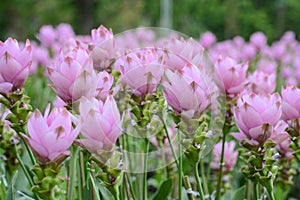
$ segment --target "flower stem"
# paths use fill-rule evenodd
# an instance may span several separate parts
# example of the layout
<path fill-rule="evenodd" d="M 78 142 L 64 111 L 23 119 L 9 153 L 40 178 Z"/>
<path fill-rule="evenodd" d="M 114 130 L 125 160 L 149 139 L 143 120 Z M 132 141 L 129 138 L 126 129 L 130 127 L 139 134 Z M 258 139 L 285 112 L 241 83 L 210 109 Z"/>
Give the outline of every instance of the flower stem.
<path fill-rule="evenodd" d="M 205 195 L 209 194 L 207 182 L 204 170 L 204 164 L 202 158 L 200 161 L 200 173 L 203 180 L 203 184 L 204 192 Z"/>
<path fill-rule="evenodd" d="M 217 192 L 216 199 L 219 200 L 220 200 L 221 195 L 222 181 L 223 172 L 224 158 L 225 144 L 226 134 L 223 130 L 222 141 L 222 149 L 220 162 L 219 171 L 219 175 L 217 185 Z"/>
<path fill-rule="evenodd" d="M 271 183 L 271 187 L 268 189 L 267 190 L 270 200 L 275 200 L 275 197 L 273 191 L 273 183 Z"/>
<path fill-rule="evenodd" d="M 257 183 L 254 183 L 254 190 L 255 200 L 258 200 L 259 198 L 258 185 Z"/>
<path fill-rule="evenodd" d="M 205 200 L 204 193 L 202 187 L 201 178 L 200 180 L 198 169 L 199 162 L 197 162 L 196 164 L 195 162 L 194 169 L 194 174 L 197 184 L 200 197 L 200 200 Z"/>
<path fill-rule="evenodd" d="M 143 179 L 143 199 L 147 199 L 147 166 L 148 168 L 147 164 L 148 160 L 149 144 L 150 143 L 148 138 L 145 138 L 145 146 L 144 161 Z"/>
<path fill-rule="evenodd" d="M 182 200 L 182 178 L 183 180 L 182 173 L 182 167 L 183 169 L 182 160 L 182 155 L 179 155 L 179 162 L 178 177 L 178 196 L 179 200 Z M 179 152 L 182 152 L 181 141 L 181 137 L 180 133 L 178 134 L 179 146 L 178 145 Z"/>

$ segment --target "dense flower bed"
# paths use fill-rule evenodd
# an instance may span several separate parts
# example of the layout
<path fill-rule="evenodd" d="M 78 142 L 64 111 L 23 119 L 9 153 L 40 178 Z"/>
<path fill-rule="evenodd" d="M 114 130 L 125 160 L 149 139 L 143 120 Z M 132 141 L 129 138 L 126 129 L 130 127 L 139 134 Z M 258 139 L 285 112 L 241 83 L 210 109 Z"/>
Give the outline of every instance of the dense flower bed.
<path fill-rule="evenodd" d="M 38 42 L 27 40 L 25 44 L 11 38 L 0 42 L 0 66 L 1 120 L 0 124 L 1 180 L 1 199 L 138 199 L 273 199 L 298 198 L 300 153 L 300 123 L 300 90 L 297 86 L 300 80 L 300 45 L 293 32 L 286 32 L 280 40 L 268 45 L 266 36 L 261 31 L 251 35 L 249 42 L 238 36 L 230 40 L 218 42 L 213 34 L 208 32 L 201 35 L 199 40 L 188 38 L 177 32 L 156 28 L 143 28 L 127 31 L 117 35 L 102 25 L 85 36 L 76 35 L 68 24 L 61 24 L 57 27 L 43 26 L 37 35 Z M 45 111 L 39 109 L 41 105 L 29 103 L 39 99 L 49 103 Z M 45 91 L 49 91 L 50 86 L 57 99 L 46 98 Z"/>

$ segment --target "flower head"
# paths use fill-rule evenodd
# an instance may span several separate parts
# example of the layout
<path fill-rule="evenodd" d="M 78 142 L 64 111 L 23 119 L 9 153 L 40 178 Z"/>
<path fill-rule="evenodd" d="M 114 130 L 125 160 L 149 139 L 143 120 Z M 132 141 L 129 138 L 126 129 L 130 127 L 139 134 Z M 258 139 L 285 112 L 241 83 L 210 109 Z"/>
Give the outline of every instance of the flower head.
<path fill-rule="evenodd" d="M 49 115 L 50 108 L 49 104 L 43 116 L 39 110 L 36 110 L 29 118 L 27 126 L 29 136 L 23 135 L 27 141 L 29 145 L 37 157 L 39 162 L 42 164 L 45 164 L 51 161 L 59 163 L 67 156 L 69 155 L 68 149 L 71 145 L 79 133 L 78 128 L 73 130 L 71 116 L 67 110 L 63 107 L 59 108 L 54 108 Z"/>
<path fill-rule="evenodd" d="M 221 57 L 215 62 L 215 74 L 216 82 L 220 89 L 224 90 L 226 93 L 231 94 L 236 94 L 240 92 L 245 88 L 246 84 L 246 73 L 248 68 L 248 64 L 240 64 L 236 63 L 236 61 L 228 57 L 225 58 Z"/>
<path fill-rule="evenodd" d="M 236 139 L 240 141 L 244 140 L 248 143 L 254 146 L 260 145 L 262 144 L 271 137 L 274 131 L 274 127 L 280 119 L 282 111 L 281 110 L 281 100 L 280 95 L 276 93 L 272 95 L 258 95 L 253 93 L 249 94 L 246 94 L 238 99 L 237 106 L 234 110 L 234 114 L 236 121 L 237 126 L 241 132 L 232 134 Z"/>
<path fill-rule="evenodd" d="M 236 151 L 234 151 L 235 146 L 235 142 L 233 141 L 229 142 L 225 142 L 224 153 L 224 163 L 225 161 L 224 170 L 225 172 L 229 172 L 232 171 L 237 161 L 238 156 L 238 152 Z M 221 157 L 222 151 L 222 142 L 218 142 L 214 147 L 213 152 L 213 162 L 211 162 L 211 168 L 215 170 L 219 170 L 220 166 Z"/>
<path fill-rule="evenodd" d="M 29 69 L 31 65 L 32 53 L 32 48 L 28 39 L 23 49 L 20 48 L 17 40 L 9 38 L 4 42 L 0 41 L 0 92 L 5 94 L 11 91 L 22 87 L 27 79 L 29 73 Z"/>
<path fill-rule="evenodd" d="M 108 96 L 105 103 L 94 98 L 92 99 L 82 98 L 80 101 L 80 107 L 81 130 L 81 134 L 85 137 L 76 141 L 86 148 L 90 152 L 94 154 L 99 157 L 103 157 L 102 152 L 107 150 L 108 152 L 112 150 L 117 139 L 121 134 L 121 120 L 118 108 L 115 101 L 112 96 Z"/>
<path fill-rule="evenodd" d="M 74 101 L 78 100 L 81 96 L 90 97 L 94 97 L 97 83 L 97 77 L 93 69 L 93 65 L 92 60 L 90 56 L 87 51 L 80 47 L 76 47 L 71 51 L 64 53 L 62 51 L 54 66 L 48 69 L 49 77 L 53 84 L 52 87 L 53 89 L 60 98 L 65 101 Z"/>

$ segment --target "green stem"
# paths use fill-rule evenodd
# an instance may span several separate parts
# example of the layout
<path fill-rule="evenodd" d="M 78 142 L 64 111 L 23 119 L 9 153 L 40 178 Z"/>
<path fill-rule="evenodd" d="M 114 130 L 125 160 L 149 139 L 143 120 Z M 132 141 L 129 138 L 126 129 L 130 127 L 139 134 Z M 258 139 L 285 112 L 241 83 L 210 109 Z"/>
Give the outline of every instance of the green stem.
<path fill-rule="evenodd" d="M 226 134 L 224 130 L 223 129 L 222 138 L 222 147 L 221 158 L 220 162 L 219 175 L 217 185 L 217 192 L 216 199 L 219 200 L 220 200 L 221 194 L 222 182 L 223 170 L 224 160 L 225 144 Z"/>
<path fill-rule="evenodd" d="M 273 192 L 273 182 L 272 185 L 270 189 L 267 189 L 267 190 L 270 200 L 276 200 Z"/>
<path fill-rule="evenodd" d="M 145 199 L 147 199 L 147 167 L 148 167 L 147 165 L 148 159 L 149 145 L 150 143 L 148 138 L 145 138 L 145 146 L 144 161 L 143 179 L 143 199 L 147 200 Z"/>
<path fill-rule="evenodd" d="M 166 123 L 164 119 L 160 119 L 163 121 L 164 129 L 166 133 L 169 144 L 171 149 L 172 155 L 174 158 L 174 162 L 175 162 L 178 169 L 179 171 L 180 174 L 181 172 L 181 176 L 184 182 L 184 186 L 186 190 L 190 189 L 190 188 L 184 179 L 184 175 L 182 171 L 179 170 L 179 169 L 183 169 L 181 168 L 180 168 L 177 156 L 174 150 L 174 148 L 169 134 Z M 190 195 L 188 195 L 189 200 L 194 198 Z"/>
<path fill-rule="evenodd" d="M 16 145 L 15 144 L 16 152 L 16 156 L 24 173 L 29 182 L 30 186 L 33 187 L 34 185 L 34 183 L 32 177 L 31 177 L 29 172 L 28 171 L 19 155 L 18 150 Z"/>
<path fill-rule="evenodd" d="M 254 183 L 254 190 L 255 200 L 258 200 L 259 198 L 258 185 L 257 183 Z"/>
<path fill-rule="evenodd" d="M 198 168 L 199 162 L 197 162 L 194 166 L 194 175 L 197 183 L 199 195 L 200 195 L 200 200 L 205 200 L 204 192 L 203 192 L 201 180 L 199 176 Z"/>
<path fill-rule="evenodd" d="M 182 173 L 183 166 L 182 161 L 182 155 L 179 155 L 179 162 L 178 177 L 178 192 L 179 200 L 182 200 L 182 178 L 183 180 Z M 181 137 L 180 133 L 178 134 L 179 146 L 178 145 L 179 152 L 182 152 L 181 141 Z"/>
<path fill-rule="evenodd" d="M 79 193 L 78 195 L 80 199 L 84 199 L 83 194 L 85 183 L 84 171 L 83 156 L 81 151 L 77 152 L 79 153 L 78 171 L 79 172 L 76 174 L 80 176 L 78 182 L 79 182 L 78 189 L 78 193 Z"/>
<path fill-rule="evenodd" d="M 205 174 L 204 169 L 204 164 L 202 158 L 200 161 L 200 173 L 203 180 L 203 184 L 204 192 L 205 195 L 209 194 L 208 187 Z"/>
<path fill-rule="evenodd" d="M 95 191 L 96 199 L 99 200 L 100 200 L 99 192 L 94 180 L 94 178 L 90 172 L 87 173 L 89 173 L 89 177 L 92 184 L 93 190 Z"/>
<path fill-rule="evenodd" d="M 133 191 L 133 186 L 130 180 L 128 173 L 125 173 L 125 179 L 127 180 L 125 180 L 128 184 L 129 186 L 129 190 L 133 199 L 137 199 L 135 197 L 134 189 Z"/>
<path fill-rule="evenodd" d="M 73 189 L 76 187 L 77 177 L 76 179 L 76 174 L 77 160 L 78 148 L 77 146 L 73 146 L 73 150 L 72 155 L 70 162 L 70 170 L 69 177 L 70 183 L 68 189 L 69 189 L 67 193 L 68 193 L 67 200 L 70 200 L 75 199 L 74 192 L 75 191 L 77 191 Z"/>

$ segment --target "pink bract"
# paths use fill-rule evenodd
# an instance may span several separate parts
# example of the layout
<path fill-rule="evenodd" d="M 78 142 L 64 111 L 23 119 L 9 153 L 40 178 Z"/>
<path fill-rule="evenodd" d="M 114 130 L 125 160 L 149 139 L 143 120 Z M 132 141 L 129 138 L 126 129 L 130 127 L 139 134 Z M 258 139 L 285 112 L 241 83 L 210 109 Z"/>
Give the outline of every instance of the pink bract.
<path fill-rule="evenodd" d="M 50 108 L 49 104 L 43 116 L 39 110 L 37 110 L 33 113 L 31 115 L 28 121 L 27 127 L 29 135 L 29 137 L 23 134 L 23 135 L 32 149 L 41 164 L 45 164 L 51 161 L 57 162 L 61 162 L 65 157 L 69 155 L 68 149 L 71 145 L 79 133 L 78 129 L 73 129 L 72 124 L 71 116 L 67 110 L 63 107 L 59 108 L 54 108 L 52 112 L 49 115 Z"/>
<path fill-rule="evenodd" d="M 32 55 L 32 48 L 28 39 L 23 49 L 20 48 L 17 40 L 9 38 L 4 42 L 0 41 L 0 93 L 6 94 L 18 88 L 22 88 L 29 74 L 29 69 L 31 65 Z"/>

